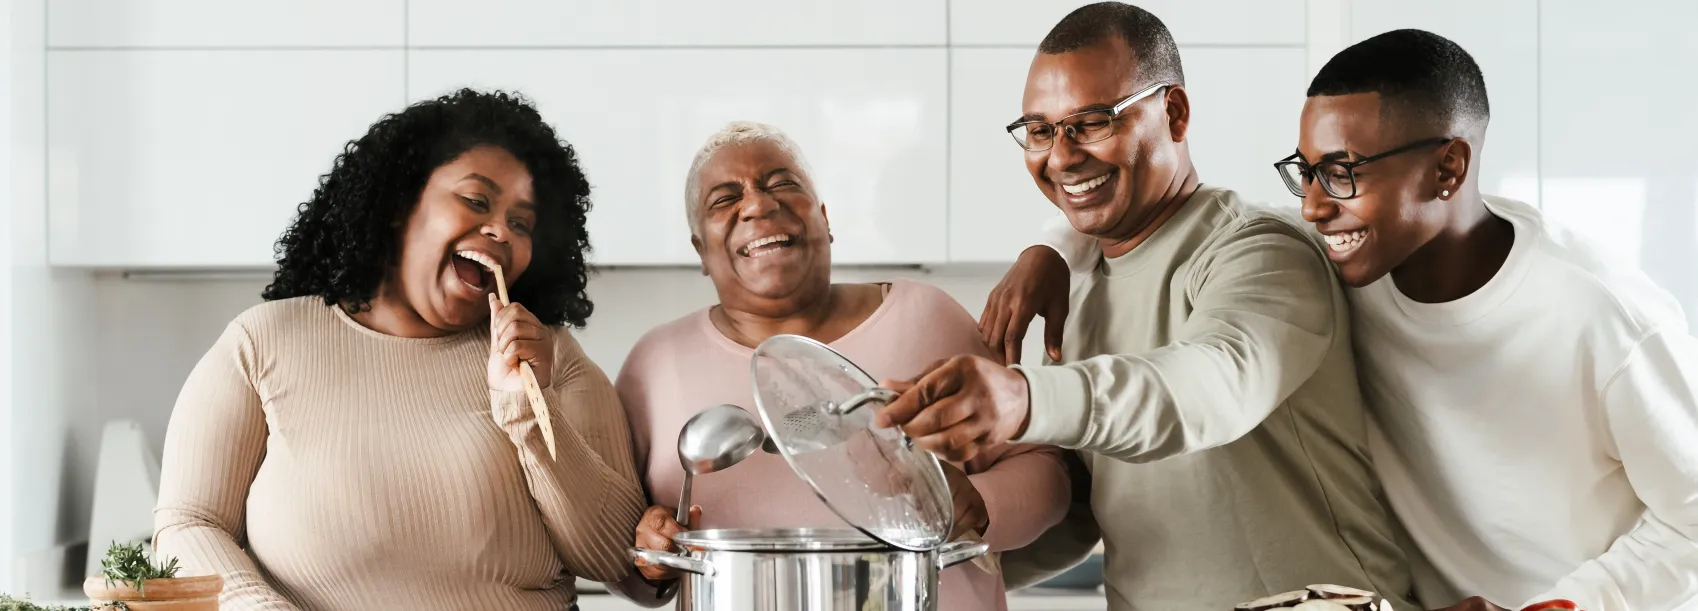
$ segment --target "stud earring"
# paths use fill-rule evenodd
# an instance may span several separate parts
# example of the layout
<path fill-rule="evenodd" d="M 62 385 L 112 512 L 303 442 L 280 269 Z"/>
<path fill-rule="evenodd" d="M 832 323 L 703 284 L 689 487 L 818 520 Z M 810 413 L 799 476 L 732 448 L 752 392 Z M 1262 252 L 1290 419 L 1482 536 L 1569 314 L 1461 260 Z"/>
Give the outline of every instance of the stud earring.
<path fill-rule="evenodd" d="M 1441 190 L 1441 198 L 1447 198 L 1451 195 L 1449 190 Z"/>

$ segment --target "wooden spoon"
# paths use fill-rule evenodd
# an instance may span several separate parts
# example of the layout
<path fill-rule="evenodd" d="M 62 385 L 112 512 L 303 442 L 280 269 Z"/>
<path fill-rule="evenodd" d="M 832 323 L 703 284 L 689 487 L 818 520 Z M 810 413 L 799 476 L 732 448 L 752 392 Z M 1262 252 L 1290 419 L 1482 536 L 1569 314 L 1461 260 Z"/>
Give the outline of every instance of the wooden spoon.
<path fill-rule="evenodd" d="M 520 360 L 520 370 L 531 407 L 545 441 L 551 460 L 557 459 L 556 446 L 549 411 L 539 383 L 529 362 Z M 504 307 L 510 304 L 502 267 L 495 263 L 492 267 L 497 283 L 498 295 L 499 300 Z"/>

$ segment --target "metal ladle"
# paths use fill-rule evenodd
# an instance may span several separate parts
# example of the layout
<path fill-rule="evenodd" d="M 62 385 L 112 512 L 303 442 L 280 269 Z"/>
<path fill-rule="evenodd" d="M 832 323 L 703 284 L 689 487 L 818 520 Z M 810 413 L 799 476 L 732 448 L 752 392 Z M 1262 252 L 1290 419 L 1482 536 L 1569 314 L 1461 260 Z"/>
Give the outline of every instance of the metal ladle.
<path fill-rule="evenodd" d="M 757 417 L 740 407 L 722 403 L 703 410 L 690 418 L 682 428 L 677 443 L 677 452 L 685 474 L 675 518 L 680 525 L 689 528 L 688 519 L 694 476 L 721 471 L 744 460 L 765 442 L 767 437 Z M 661 586 L 657 594 L 662 598 L 670 597 L 677 581 Z"/>
<path fill-rule="evenodd" d="M 685 473 L 676 518 L 679 524 L 688 526 L 687 519 L 694 476 L 723 470 L 747 458 L 766 441 L 766 435 L 757 417 L 746 410 L 734 405 L 723 404 L 706 408 L 689 419 L 681 430 L 677 444 L 677 452 Z"/>

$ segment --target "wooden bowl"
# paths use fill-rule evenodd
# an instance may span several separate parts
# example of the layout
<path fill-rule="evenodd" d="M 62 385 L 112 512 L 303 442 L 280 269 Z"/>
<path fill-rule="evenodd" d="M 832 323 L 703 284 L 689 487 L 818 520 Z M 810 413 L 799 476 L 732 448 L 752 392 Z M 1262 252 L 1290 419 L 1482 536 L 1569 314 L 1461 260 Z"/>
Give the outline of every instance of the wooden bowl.
<path fill-rule="evenodd" d="M 84 593 L 90 598 L 91 606 L 113 602 L 124 602 L 131 611 L 217 611 L 219 607 L 218 598 L 223 586 L 222 577 L 217 575 L 145 580 L 142 591 L 138 592 L 127 582 L 114 582 L 109 586 L 103 576 L 90 576 L 83 584 Z"/>

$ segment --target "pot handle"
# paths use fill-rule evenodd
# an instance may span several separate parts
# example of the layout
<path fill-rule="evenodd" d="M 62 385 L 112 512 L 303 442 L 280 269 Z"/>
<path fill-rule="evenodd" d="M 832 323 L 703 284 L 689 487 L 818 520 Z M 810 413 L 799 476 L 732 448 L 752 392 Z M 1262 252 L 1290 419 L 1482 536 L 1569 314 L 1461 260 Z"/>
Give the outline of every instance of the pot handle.
<path fill-rule="evenodd" d="M 845 415 L 869 403 L 880 403 L 887 404 L 897 399 L 899 394 L 892 390 L 880 387 L 875 387 L 852 396 L 834 409 L 833 415 Z"/>
<path fill-rule="evenodd" d="M 895 391 L 881 387 L 875 387 L 852 396 L 841 404 L 827 412 L 839 416 L 845 415 L 871 403 L 889 404 L 897 399 L 900 395 Z M 897 427 L 903 449 L 908 450 L 913 448 L 913 441 L 901 428 Z"/>
<path fill-rule="evenodd" d="M 987 543 L 980 541 L 959 541 L 947 544 L 938 549 L 937 561 L 939 570 L 946 569 L 956 565 L 973 560 L 988 553 L 989 547 Z"/>
<path fill-rule="evenodd" d="M 666 552 L 632 547 L 628 549 L 628 554 L 633 560 L 640 559 L 645 562 L 708 577 L 716 575 L 716 569 L 711 564 L 701 560 Z"/>

